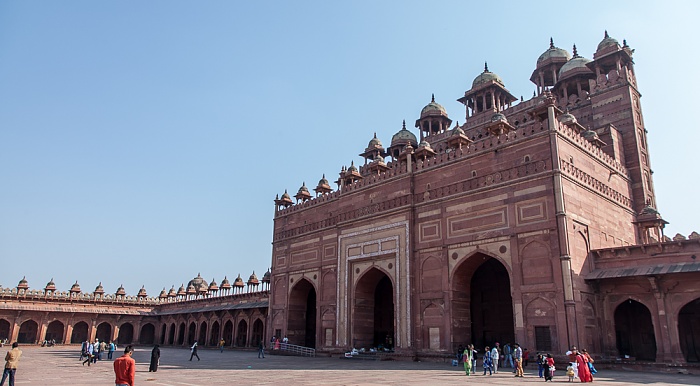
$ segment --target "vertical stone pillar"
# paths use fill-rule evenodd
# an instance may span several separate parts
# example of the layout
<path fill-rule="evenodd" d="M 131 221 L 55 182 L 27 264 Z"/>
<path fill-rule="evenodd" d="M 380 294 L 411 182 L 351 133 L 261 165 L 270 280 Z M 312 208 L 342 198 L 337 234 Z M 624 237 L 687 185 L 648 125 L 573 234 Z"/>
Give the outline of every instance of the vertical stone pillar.
<path fill-rule="evenodd" d="M 660 339 L 657 339 L 657 347 L 661 349 L 657 356 L 657 361 L 669 362 L 673 362 L 671 346 L 671 334 L 669 334 L 669 329 L 668 316 L 666 311 L 665 296 L 664 292 L 658 287 L 658 280 L 654 277 L 648 277 L 652 289 L 652 293 L 654 294 L 658 311 L 657 315 L 653 315 L 655 329 L 655 333 Z M 661 345 L 658 345 L 659 340 L 661 341 Z M 675 346 L 680 348 L 680 345 Z"/>
<path fill-rule="evenodd" d="M 139 322 L 132 323 L 134 329 L 134 333 L 132 342 L 133 344 L 137 344 L 140 343 L 141 323 L 141 321 L 137 321 Z"/>
<path fill-rule="evenodd" d="M 89 328 L 88 333 L 88 339 L 90 342 L 94 342 L 96 337 L 96 317 L 92 319 L 91 319 Z"/>
<path fill-rule="evenodd" d="M 110 339 L 114 342 L 116 342 L 119 344 L 121 344 L 121 342 L 118 342 L 119 331 L 119 326 L 118 321 L 117 324 L 116 322 L 112 331 L 112 339 Z"/>
<path fill-rule="evenodd" d="M 67 320 L 66 321 L 64 331 L 63 339 L 62 343 L 64 344 L 68 344 L 72 343 L 70 341 L 72 337 L 73 326 L 72 323 L 72 318 L 71 318 Z"/>

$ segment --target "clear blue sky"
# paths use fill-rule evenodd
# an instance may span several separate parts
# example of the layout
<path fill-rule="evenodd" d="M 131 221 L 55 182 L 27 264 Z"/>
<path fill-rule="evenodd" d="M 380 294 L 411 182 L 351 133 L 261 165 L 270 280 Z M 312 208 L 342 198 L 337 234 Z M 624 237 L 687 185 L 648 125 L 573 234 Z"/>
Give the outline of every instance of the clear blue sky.
<path fill-rule="evenodd" d="M 161 288 L 185 283 L 200 272 L 206 280 L 249 276 L 253 269 L 260 277 L 270 264 L 274 197 L 287 189 L 293 195 L 304 181 L 313 188 L 324 173 L 331 180 L 363 150 L 375 131 L 386 144 L 404 120 L 413 123 L 433 92 L 454 120 L 464 121 L 464 109 L 457 101 L 488 61 L 490 69 L 500 75 L 513 95 L 530 97 L 535 87 L 528 81 L 538 56 L 548 48 L 550 35 L 557 46 L 570 50 L 575 42 L 580 54 L 590 59 L 605 31 L 636 49 L 635 60 L 649 142 L 659 209 L 669 224 L 667 234 L 700 232 L 698 147 L 700 136 L 694 116 L 700 83 L 697 17 L 700 2 L 601 2 L 330 1 L 5 1 L 0 6 L 0 286 L 13 287 L 25 274 L 32 288 L 42 288 L 52 277 L 63 291 L 77 280 L 85 291 L 92 291 L 100 280 L 110 293 L 122 283 L 131 295 L 144 284 L 150 295 L 157 295 Z"/>

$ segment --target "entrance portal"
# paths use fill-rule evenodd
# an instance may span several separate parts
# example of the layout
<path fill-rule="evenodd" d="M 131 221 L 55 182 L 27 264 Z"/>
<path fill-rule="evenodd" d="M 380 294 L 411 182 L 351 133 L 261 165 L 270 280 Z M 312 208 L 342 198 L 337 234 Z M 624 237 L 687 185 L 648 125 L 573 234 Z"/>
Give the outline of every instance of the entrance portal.
<path fill-rule="evenodd" d="M 48 325 L 45 337 L 45 340 L 49 341 L 54 340 L 58 343 L 62 343 L 64 331 L 64 325 L 61 321 L 55 320 L 57 321 L 53 321 Z"/>
<path fill-rule="evenodd" d="M 468 259 L 458 267 L 454 274 L 452 290 L 452 311 L 454 338 L 453 345 L 465 345 L 471 343 L 477 347 L 492 346 L 497 342 L 514 342 L 514 328 L 513 307 L 509 274 L 505 266 L 496 259 L 483 254 L 477 254 Z"/>
<path fill-rule="evenodd" d="M 141 330 L 139 334 L 139 344 L 146 344 L 150 345 L 155 343 L 155 327 L 152 323 L 147 323 L 141 327 Z"/>
<path fill-rule="evenodd" d="M 132 323 L 125 323 L 120 326 L 117 341 L 118 344 L 123 345 L 131 344 L 133 340 L 134 329 Z"/>
<path fill-rule="evenodd" d="M 72 335 L 71 333 L 70 343 L 74 344 L 78 344 L 88 340 L 88 326 L 86 322 L 81 321 L 77 323 L 73 326 Z"/>
<path fill-rule="evenodd" d="M 9 337 L 10 331 L 10 324 L 7 320 L 1 319 L 0 320 L 0 340 L 8 339 L 8 342 L 10 337 L 10 335 Z"/>
<path fill-rule="evenodd" d="M 617 348 L 620 356 L 623 357 L 626 355 L 637 360 L 656 361 L 656 343 L 651 314 L 647 307 L 640 303 L 631 299 L 619 305 L 616 309 L 614 314 Z"/>
<path fill-rule="evenodd" d="M 680 344 L 686 362 L 700 362 L 700 298 L 699 298 L 687 304 L 680 310 L 678 324 Z"/>
<path fill-rule="evenodd" d="M 225 344 L 229 346 L 233 346 L 233 324 L 231 320 L 230 320 L 225 323 L 223 333 L 223 339 L 225 340 Z"/>
<path fill-rule="evenodd" d="M 33 344 L 37 342 L 38 326 L 37 322 L 31 320 L 27 320 L 20 325 L 19 334 L 17 340 L 18 343 L 22 343 Z"/>
<path fill-rule="evenodd" d="M 288 309 L 287 336 L 291 344 L 314 348 L 316 347 L 316 292 L 314 287 L 309 281 L 302 279 L 293 287 L 289 298 Z"/>
<path fill-rule="evenodd" d="M 112 339 L 112 331 L 111 326 L 108 322 L 104 322 L 100 324 L 99 324 L 96 330 L 96 338 L 101 342 L 110 342 Z"/>
<path fill-rule="evenodd" d="M 236 337 L 236 346 L 239 347 L 245 347 L 247 339 L 246 340 L 247 334 L 247 323 L 245 320 L 241 320 L 238 325 Z"/>
<path fill-rule="evenodd" d="M 354 301 L 352 339 L 353 347 L 362 348 L 368 348 L 382 346 L 393 350 L 394 342 L 394 296 L 393 285 L 390 278 L 383 272 L 378 269 L 374 268 L 364 274 L 357 283 L 355 291 Z"/>

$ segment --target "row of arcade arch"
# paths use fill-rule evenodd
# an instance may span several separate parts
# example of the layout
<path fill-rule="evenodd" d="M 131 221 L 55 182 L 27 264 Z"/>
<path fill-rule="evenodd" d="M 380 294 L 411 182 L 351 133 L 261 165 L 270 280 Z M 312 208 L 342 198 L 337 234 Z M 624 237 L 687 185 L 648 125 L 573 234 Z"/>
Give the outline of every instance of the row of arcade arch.
<path fill-rule="evenodd" d="M 197 341 L 198 345 L 207 346 L 218 346 L 221 339 L 223 339 L 226 347 L 249 347 L 257 345 L 259 341 L 264 340 L 264 321 L 260 318 L 256 318 L 250 326 L 247 320 L 240 320 L 236 323 L 232 320 L 228 320 L 222 324 L 217 320 L 210 322 L 205 321 L 199 322 L 192 321 L 188 323 L 184 322 L 185 321 L 165 323 L 161 326 L 159 341 L 160 344 L 178 346 L 186 345 L 191 346 Z"/>
<path fill-rule="evenodd" d="M 458 267 L 453 277 L 452 294 L 452 331 L 455 342 L 472 342 L 479 348 L 498 342 L 515 342 L 513 321 L 513 302 L 510 290 L 510 275 L 507 269 L 498 259 L 482 254 L 477 254 Z M 394 284 L 387 273 L 378 268 L 374 267 L 362 274 L 355 287 L 352 302 L 350 333 L 353 347 L 377 347 L 382 346 L 392 349 L 395 329 Z M 650 310 L 641 303 L 630 299 L 618 305 L 614 312 L 614 323 L 617 351 L 621 357 L 627 356 L 646 361 L 655 361 L 657 349 L 653 322 Z M 316 337 L 320 336 L 317 327 L 317 290 L 311 282 L 303 278 L 292 287 L 289 295 L 286 333 L 290 343 L 316 348 Z M 682 354 L 687 362 L 700 362 L 700 297 L 681 308 L 678 317 L 678 329 Z M 432 315 L 424 313 L 424 319 L 434 317 L 438 320 L 442 319 L 442 314 Z"/>

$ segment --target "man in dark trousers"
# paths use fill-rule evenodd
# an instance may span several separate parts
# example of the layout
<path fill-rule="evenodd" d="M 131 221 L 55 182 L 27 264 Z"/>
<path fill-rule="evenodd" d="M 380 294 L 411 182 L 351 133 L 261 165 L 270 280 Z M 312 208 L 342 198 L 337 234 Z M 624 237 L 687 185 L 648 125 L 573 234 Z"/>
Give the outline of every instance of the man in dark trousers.
<path fill-rule="evenodd" d="M 197 348 L 198 344 L 197 340 L 195 340 L 193 345 L 191 348 L 191 354 L 190 361 L 192 361 L 192 358 L 196 356 L 199 362 L 200 359 L 197 352 Z"/>
<path fill-rule="evenodd" d="M 265 358 L 264 351 L 264 344 L 262 339 L 260 339 L 259 342 L 259 347 L 258 358 Z"/>

